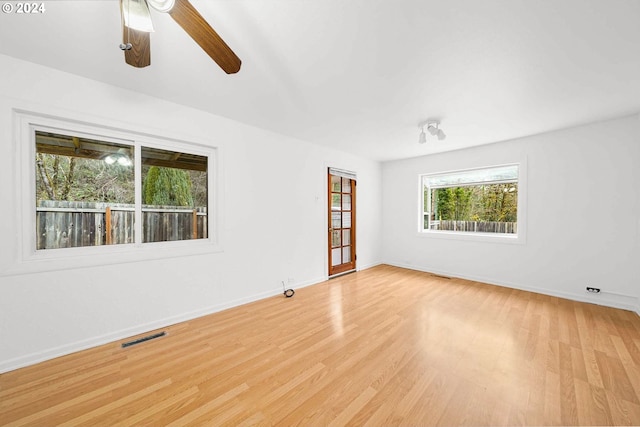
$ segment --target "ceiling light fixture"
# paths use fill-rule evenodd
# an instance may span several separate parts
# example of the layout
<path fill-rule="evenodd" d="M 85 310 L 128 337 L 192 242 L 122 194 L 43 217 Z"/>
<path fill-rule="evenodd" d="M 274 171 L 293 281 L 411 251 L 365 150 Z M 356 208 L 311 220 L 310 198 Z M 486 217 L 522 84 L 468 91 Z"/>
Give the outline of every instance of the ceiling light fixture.
<path fill-rule="evenodd" d="M 148 3 L 151 7 L 160 12 L 166 13 L 171 11 L 175 4 L 175 0 L 148 0 Z"/>
<path fill-rule="evenodd" d="M 122 4 L 125 9 L 124 18 L 126 26 L 133 29 L 144 32 L 154 32 L 153 24 L 151 19 L 149 6 L 158 11 L 163 13 L 167 13 L 171 11 L 175 4 L 175 0 L 128 0 Z"/>
<path fill-rule="evenodd" d="M 422 122 L 417 126 L 421 129 L 418 142 L 422 144 L 426 143 L 425 125 L 427 127 L 427 131 L 433 136 L 437 136 L 438 140 L 444 140 L 446 137 L 446 135 L 442 129 L 440 129 L 440 122 L 436 120 L 427 120 Z"/>
<path fill-rule="evenodd" d="M 124 23 L 127 27 L 144 32 L 153 32 L 154 30 L 148 5 L 146 0 L 128 0 L 121 5 L 125 10 L 123 14 L 124 18 Z"/>
<path fill-rule="evenodd" d="M 422 128 L 419 137 L 419 144 L 423 144 L 426 143 L 426 135 L 424 131 L 424 128 Z"/>

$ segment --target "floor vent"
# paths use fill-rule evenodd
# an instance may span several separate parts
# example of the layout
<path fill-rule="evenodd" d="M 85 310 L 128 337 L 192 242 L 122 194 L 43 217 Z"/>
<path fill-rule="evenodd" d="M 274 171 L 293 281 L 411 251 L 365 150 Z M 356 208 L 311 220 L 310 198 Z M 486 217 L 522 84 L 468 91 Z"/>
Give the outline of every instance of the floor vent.
<path fill-rule="evenodd" d="M 449 277 L 445 276 L 432 273 L 430 273 L 431 276 L 440 278 L 445 279 L 449 279 L 450 281 L 451 277 Z"/>
<path fill-rule="evenodd" d="M 121 344 L 122 348 L 130 347 L 131 346 L 154 339 L 167 335 L 165 331 L 158 333 L 144 337 L 132 341 L 126 342 Z"/>

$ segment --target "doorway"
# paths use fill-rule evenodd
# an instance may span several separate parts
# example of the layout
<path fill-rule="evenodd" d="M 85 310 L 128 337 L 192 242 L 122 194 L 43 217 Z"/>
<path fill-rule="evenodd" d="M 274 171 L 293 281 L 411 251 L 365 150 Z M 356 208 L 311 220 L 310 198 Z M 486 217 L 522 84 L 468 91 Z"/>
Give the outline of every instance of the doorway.
<path fill-rule="evenodd" d="M 329 277 L 356 269 L 356 211 L 356 177 L 354 173 L 333 168 L 329 168 L 328 173 L 328 243 Z"/>

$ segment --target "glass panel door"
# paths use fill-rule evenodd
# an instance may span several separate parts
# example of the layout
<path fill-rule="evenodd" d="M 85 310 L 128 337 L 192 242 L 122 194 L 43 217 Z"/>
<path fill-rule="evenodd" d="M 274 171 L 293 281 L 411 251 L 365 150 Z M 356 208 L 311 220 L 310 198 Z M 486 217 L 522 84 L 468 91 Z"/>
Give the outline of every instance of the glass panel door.
<path fill-rule="evenodd" d="M 355 202 L 356 180 L 334 175 L 329 172 L 328 179 L 328 195 L 329 205 L 328 220 L 329 276 L 330 276 L 356 269 L 355 232 Z"/>

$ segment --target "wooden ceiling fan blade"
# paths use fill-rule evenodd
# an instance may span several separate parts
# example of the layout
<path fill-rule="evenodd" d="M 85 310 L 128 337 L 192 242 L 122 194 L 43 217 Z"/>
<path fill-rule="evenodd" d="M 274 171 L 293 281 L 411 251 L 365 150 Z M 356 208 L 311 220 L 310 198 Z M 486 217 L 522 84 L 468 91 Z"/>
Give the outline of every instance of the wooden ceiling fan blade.
<path fill-rule="evenodd" d="M 150 65 L 150 33 L 137 30 L 124 26 L 123 35 L 124 44 L 130 43 L 132 49 L 124 50 L 125 62 L 130 65 L 135 67 L 142 68 Z"/>
<path fill-rule="evenodd" d="M 140 68 L 145 67 L 150 65 L 150 33 L 133 29 L 129 27 L 125 24 L 125 15 L 126 11 L 124 3 L 125 0 L 120 0 L 123 34 L 123 45 L 129 44 L 132 46 L 128 49 L 123 49 L 126 63 L 132 66 Z"/>
<path fill-rule="evenodd" d="M 232 74 L 238 72 L 241 66 L 241 61 L 238 57 L 224 41 L 199 13 L 188 0 L 176 0 L 173 8 L 168 12 L 172 17 L 207 54 L 228 74 Z"/>

